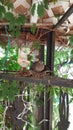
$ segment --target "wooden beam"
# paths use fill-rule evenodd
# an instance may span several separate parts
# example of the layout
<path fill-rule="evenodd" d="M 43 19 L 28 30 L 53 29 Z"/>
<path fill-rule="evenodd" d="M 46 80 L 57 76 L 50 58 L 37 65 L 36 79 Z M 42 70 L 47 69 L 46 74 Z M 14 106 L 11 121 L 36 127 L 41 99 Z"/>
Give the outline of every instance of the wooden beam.
<path fill-rule="evenodd" d="M 1 79 L 5 80 L 3 79 L 8 80 L 13 80 L 11 81 L 16 80 L 17 81 L 30 82 L 28 83 L 32 82 L 31 83 L 39 84 L 40 82 L 44 84 L 46 86 L 47 84 L 47 87 L 50 85 L 54 87 L 54 86 L 63 87 L 69 88 L 73 88 L 73 80 L 71 79 L 66 79 L 55 76 L 51 76 L 45 77 L 41 79 L 30 77 L 23 77 L 19 75 L 14 74 L 10 74 L 0 73 L 0 79 Z"/>
<path fill-rule="evenodd" d="M 73 88 L 73 80 L 71 79 L 66 79 L 55 76 L 51 76 L 53 77 L 49 77 L 48 84 L 49 84 L 54 87 L 54 86 L 61 87 L 69 88 Z"/>
<path fill-rule="evenodd" d="M 53 29 L 57 29 L 60 25 L 64 23 L 64 22 L 73 12 L 73 3 L 71 6 L 63 16 L 53 28 Z"/>
<path fill-rule="evenodd" d="M 41 104 L 38 108 L 38 121 L 41 122 L 44 118 L 44 92 L 42 92 L 40 96 L 41 101 L 42 99 L 43 104 Z M 39 51 L 39 60 L 44 62 L 44 45 L 41 45 Z M 39 125 L 39 130 L 44 130 L 44 122 Z"/>
<path fill-rule="evenodd" d="M 46 60 L 46 64 L 50 71 L 50 76 L 54 75 L 53 74 L 54 68 L 54 57 L 55 43 L 55 32 L 54 31 L 50 31 L 47 36 L 47 51 Z M 44 122 L 44 130 L 52 130 L 52 120 L 53 106 L 53 101 L 52 97 L 49 101 L 48 99 L 49 95 L 50 94 L 45 92 L 44 101 L 45 105 L 44 106 L 44 110 L 45 114 L 44 115 L 44 119 L 47 119 L 49 121 Z M 48 87 L 51 87 L 49 84 Z"/>
<path fill-rule="evenodd" d="M 50 71 L 51 72 L 53 73 L 54 69 L 54 57 L 55 43 L 55 33 L 56 32 L 52 31 L 48 33 L 47 40 L 47 51 L 46 64 Z"/>
<path fill-rule="evenodd" d="M 42 23 L 37 23 L 36 26 L 38 28 L 50 30 L 48 29 L 52 29 L 53 25 L 53 24 L 49 22 L 50 23 L 44 23 L 46 24 Z M 33 24 L 34 23 L 26 23 L 22 25 L 22 28 L 31 28 Z M 0 22 L 0 27 L 5 26 L 5 25 L 9 26 L 9 22 L 1 21 Z"/>

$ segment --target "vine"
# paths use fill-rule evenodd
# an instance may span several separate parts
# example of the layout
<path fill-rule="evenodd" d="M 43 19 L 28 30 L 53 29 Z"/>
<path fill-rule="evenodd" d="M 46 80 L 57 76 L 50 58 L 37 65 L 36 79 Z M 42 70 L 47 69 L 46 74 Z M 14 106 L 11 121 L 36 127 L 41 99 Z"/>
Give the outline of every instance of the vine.
<path fill-rule="evenodd" d="M 25 89 L 20 94 L 20 90 L 18 87 L 18 82 L 14 81 L 13 82 L 8 80 L 0 80 L 0 100 L 1 98 L 0 105 L 0 126 L 2 130 L 9 129 L 7 125 L 6 127 L 5 120 L 6 113 L 9 107 L 13 107 L 11 105 L 15 100 L 16 97 L 20 98 L 20 96 L 23 103 L 23 107 L 24 106 L 22 110 L 17 116 L 16 118 L 19 120 L 22 120 L 22 122 L 25 122 L 25 126 L 26 128 L 28 124 L 31 128 L 30 129 L 34 128 L 38 129 L 39 125 L 43 122 L 48 120 L 46 119 L 44 119 L 39 122 L 36 120 L 33 124 L 33 115 L 32 117 L 34 107 L 37 107 L 44 103 L 40 97 L 41 93 L 43 93 L 43 91 L 50 92 L 50 97 L 47 98 L 49 98 L 53 97 L 54 99 L 54 113 L 53 117 L 55 120 L 54 127 L 55 129 L 55 125 L 58 120 L 58 116 L 60 116 L 55 114 L 57 113 L 58 115 L 58 112 L 56 108 L 58 107 L 58 104 L 59 90 L 57 87 L 53 88 L 46 88 L 46 90 L 41 82 L 38 86 L 34 84 L 27 84 L 25 85 Z M 14 36 L 18 37 L 20 34 L 20 28 L 22 24 L 26 24 L 24 23 L 28 20 L 26 20 L 26 16 L 21 14 L 17 16 L 14 16 L 12 12 L 14 7 L 13 8 L 13 4 L 9 1 L 11 0 L 1 0 L 0 11 L 0 20 L 4 19 L 8 21 L 9 21 L 9 31 L 11 32 L 12 36 Z M 60 69 L 66 65 L 71 65 L 73 61 L 73 52 L 72 47 L 69 51 L 69 47 L 67 50 L 66 48 L 64 52 L 64 49 L 60 50 L 61 51 L 57 50 L 55 52 L 55 73 L 56 75 L 60 74 L 60 76 L 67 78 L 68 74 L 69 73 L 59 73 Z M 18 56 L 17 53 L 14 54 L 13 48 L 10 48 L 10 41 L 9 36 L 8 38 L 8 49 L 6 53 L 6 57 L 4 60 L 4 57 L 1 59 L 0 60 L 1 63 L 3 62 L 3 67 L 1 66 L 2 64 L 1 65 L 0 63 L 0 67 L 4 68 L 4 64 L 7 70 L 20 70 L 20 66 L 17 64 L 17 60 Z M 48 9 L 48 0 L 44 0 L 44 3 L 42 3 L 42 2 L 38 4 L 37 12 L 39 17 L 42 18 L 44 14 L 44 9 Z M 72 89 L 68 89 L 68 90 L 63 88 L 63 91 L 66 92 L 67 92 L 67 90 L 71 97 L 70 102 L 72 102 L 73 100 L 73 94 Z M 36 25 L 34 23 L 31 29 L 31 31 L 34 35 L 36 30 Z M 32 15 L 34 15 L 36 6 L 36 4 L 33 4 L 31 11 Z M 23 119 L 23 117 L 29 112 L 30 112 L 29 117 L 29 121 Z M 71 36 L 70 39 L 70 45 L 73 45 L 73 36 Z M 9 58 L 7 62 L 5 62 L 7 58 L 8 52 L 9 51 L 10 55 L 12 52 L 12 54 Z M 35 48 L 39 48 L 39 46 L 38 41 L 35 45 Z M 31 94 L 27 93 L 29 89 Z M 7 37 L 8 35 L 8 33 L 6 29 Z M 28 96 L 30 98 L 30 102 L 28 98 Z M 56 0 L 54 0 L 52 1 L 56 2 Z M 71 75 L 73 76 L 72 72 Z M 7 11 L 6 9 L 7 6 Z M 16 50 L 17 52 L 17 47 Z M 27 87 L 28 89 L 27 91 Z M 56 103 L 57 101 L 57 105 Z"/>
<path fill-rule="evenodd" d="M 6 36 L 7 34 L 8 39 L 8 43 L 6 52 L 4 60 L 2 66 L 3 71 L 5 67 L 5 63 L 8 57 L 8 55 L 10 47 L 10 39 L 9 35 L 7 31 L 7 26 L 5 26 Z"/>
<path fill-rule="evenodd" d="M 14 36 L 18 37 L 20 34 L 20 27 L 23 23 L 24 25 L 26 20 L 25 15 L 20 14 L 17 16 L 16 16 L 12 13 L 14 8 L 14 7 L 10 0 L 6 0 L 8 1 L 0 1 L 2 4 L 0 6 L 0 20 L 5 20 L 9 22 L 9 31 L 11 32 L 12 36 Z"/>

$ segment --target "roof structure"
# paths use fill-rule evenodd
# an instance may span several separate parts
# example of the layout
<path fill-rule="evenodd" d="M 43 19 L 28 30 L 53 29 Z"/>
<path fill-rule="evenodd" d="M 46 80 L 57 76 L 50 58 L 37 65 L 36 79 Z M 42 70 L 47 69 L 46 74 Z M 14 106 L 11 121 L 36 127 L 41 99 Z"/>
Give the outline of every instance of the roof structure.
<path fill-rule="evenodd" d="M 52 0 L 49 1 L 51 2 L 48 2 L 48 7 L 47 11 L 45 8 L 44 16 L 41 18 L 38 17 L 37 11 L 36 10 L 34 16 L 32 16 L 30 12 L 31 12 L 31 7 L 34 3 L 39 4 L 37 3 L 44 0 L 36 0 L 38 1 L 34 0 L 11 0 L 11 2 L 12 2 L 14 6 L 14 10 L 13 11 L 14 15 L 24 14 L 27 18 L 27 23 L 21 27 L 23 28 L 27 28 L 26 30 L 31 27 L 33 23 L 36 23 L 37 29 L 35 36 L 33 36 L 30 32 L 26 31 L 26 34 L 22 33 L 19 38 L 21 42 L 22 41 L 23 43 L 23 40 L 29 41 L 29 42 L 33 40 L 33 39 L 36 40 L 38 39 L 39 40 L 43 43 L 41 44 L 45 43 L 46 39 L 46 36 L 48 32 L 49 31 L 53 30 L 53 26 L 54 26 L 58 23 L 59 19 L 61 19 L 67 11 L 71 6 L 73 4 L 73 0 L 57 0 L 57 2 L 56 3 L 52 2 Z M 56 31 L 56 44 L 59 45 L 64 45 L 62 46 L 67 45 L 65 46 L 69 45 L 69 38 L 73 33 L 73 13 L 71 13 L 71 15 L 65 20 L 64 21 L 55 31 Z M 0 29 L 2 26 L 3 25 L 7 23 L 5 21 L 1 21 L 0 24 Z M 4 39 L 4 35 L 0 35 L 0 39 L 2 40 Z M 47 31 L 42 31 L 42 30 L 46 30 Z M 16 39 L 15 39 L 16 41 L 18 40 Z M 37 10 L 37 7 L 36 8 Z M 29 37 L 31 38 L 28 38 Z"/>

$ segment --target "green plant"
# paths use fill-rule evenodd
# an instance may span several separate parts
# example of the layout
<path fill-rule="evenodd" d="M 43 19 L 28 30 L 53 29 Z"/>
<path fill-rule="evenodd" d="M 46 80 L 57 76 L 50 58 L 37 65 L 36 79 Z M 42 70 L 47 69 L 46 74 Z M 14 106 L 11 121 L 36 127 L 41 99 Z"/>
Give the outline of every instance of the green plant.
<path fill-rule="evenodd" d="M 41 82 L 38 86 L 34 84 L 33 85 L 29 84 L 27 84 L 24 90 L 25 93 L 24 98 L 27 104 L 27 108 L 30 108 L 31 114 L 29 114 L 29 118 L 30 122 L 29 121 L 28 125 L 31 125 L 33 121 L 33 115 L 32 117 L 33 111 L 33 109 L 32 109 L 35 104 L 35 106 L 39 106 L 44 103 L 40 97 L 41 93 L 46 92 L 50 92 L 50 96 L 48 98 L 54 97 L 53 98 L 54 105 L 53 118 L 53 129 L 57 130 L 56 126 L 59 116 L 58 109 L 55 109 L 59 107 L 59 93 L 60 89 L 57 87 L 52 87 L 46 90 Z M 9 1 L 11 0 L 1 0 L 0 2 L 2 3 L 0 6 L 0 20 L 4 19 L 9 22 L 9 31 L 11 32 L 12 36 L 14 36 L 18 37 L 20 34 L 20 29 L 22 24 L 25 24 L 26 21 L 27 23 L 26 16 L 22 15 L 14 16 L 12 12 L 14 7 L 13 8 L 13 4 Z M 15 95 L 23 96 L 22 94 L 20 95 L 20 91 L 17 85 L 18 85 L 18 82 L 14 81 L 4 80 L 0 80 L 0 122 L 4 121 L 3 117 L 5 117 L 6 105 L 5 103 L 9 102 L 12 103 L 15 99 Z M 72 63 L 73 65 L 73 49 L 71 48 L 64 48 L 60 50 L 55 50 L 55 60 L 54 62 L 55 66 L 54 70 L 55 75 L 58 75 L 62 77 L 68 78 L 68 73 L 60 73 L 59 75 L 59 70 L 60 71 L 62 67 L 66 67 L 68 70 L 71 66 Z M 0 58 L 0 69 L 3 69 L 13 71 L 15 70 L 16 71 L 20 70 L 20 66 L 17 62 L 18 56 L 18 49 L 19 48 L 15 47 L 6 46 L 5 49 L 5 56 L 2 57 L 4 58 Z M 48 9 L 48 0 L 44 0 L 44 2 L 38 2 L 37 11 L 39 17 L 42 18 L 44 14 L 44 10 L 47 9 Z M 68 91 L 69 95 L 71 96 L 70 101 L 71 103 L 73 100 L 73 90 L 71 89 L 64 89 L 63 87 L 63 91 Z M 36 30 L 36 24 L 33 24 L 31 29 L 31 33 L 34 34 L 35 34 Z M 32 8 L 31 6 L 31 14 L 34 15 L 36 7 L 36 4 L 33 4 Z M 39 43 L 40 42 L 33 43 L 35 43 L 33 48 L 39 49 L 40 48 Z M 70 44 L 72 47 L 73 43 L 73 34 L 70 38 Z M 34 129 L 38 129 L 38 124 L 39 124 L 36 119 L 36 124 L 34 121 L 34 125 L 37 125 L 37 128 Z M 28 89 L 30 92 L 29 99 L 28 97 Z M 53 0 L 54 4 L 57 0 Z M 30 130 L 32 130 L 32 126 L 30 126 Z M 7 11 L 5 7 L 5 6 L 7 6 Z M 59 19 L 59 14 L 58 17 Z M 30 100 L 31 102 L 28 101 Z M 2 129 L 1 125 L 0 126 Z M 4 101 L 4 105 L 3 103 Z M 36 108 L 37 110 L 37 107 Z"/>
<path fill-rule="evenodd" d="M 10 106 L 11 107 L 12 107 L 12 103 L 15 101 L 16 95 L 19 95 L 20 91 L 18 87 L 18 82 L 14 81 L 4 80 L 0 80 L 0 128 L 1 130 L 4 129 L 8 129 L 8 127 L 6 125 L 6 113 Z M 9 129 L 11 126 L 11 122 L 9 125 Z"/>
<path fill-rule="evenodd" d="M 10 47 L 7 51 L 7 47 L 8 46 L 4 47 L 5 55 L 4 53 L 3 57 L 0 58 L 0 70 L 7 70 L 8 72 L 8 70 L 12 71 L 16 71 L 20 70 L 20 66 L 17 62 L 18 56 L 18 47 Z M 1 55 L 2 55 L 2 54 L 1 53 Z"/>
<path fill-rule="evenodd" d="M 8 100 L 10 101 L 8 102 L 13 102 L 15 100 L 15 96 L 17 93 L 18 95 L 20 91 L 19 90 L 19 89 L 17 85 L 19 84 L 15 81 L 14 81 L 4 80 L 6 81 L 2 80 L 0 82 L 0 99 L 5 100 L 3 101 Z"/>
<path fill-rule="evenodd" d="M 5 0 L 4 1 L 0 1 L 2 4 L 1 6 L 0 4 L 0 20 L 3 19 L 9 22 L 9 31 L 11 32 L 12 36 L 14 36 L 18 37 L 20 34 L 20 26 L 26 22 L 26 20 L 25 15 L 19 14 L 19 16 L 14 16 L 13 12 L 12 14 L 14 7 L 10 0 L 5 1 Z M 7 9 L 6 10 L 6 8 L 7 8 Z"/>

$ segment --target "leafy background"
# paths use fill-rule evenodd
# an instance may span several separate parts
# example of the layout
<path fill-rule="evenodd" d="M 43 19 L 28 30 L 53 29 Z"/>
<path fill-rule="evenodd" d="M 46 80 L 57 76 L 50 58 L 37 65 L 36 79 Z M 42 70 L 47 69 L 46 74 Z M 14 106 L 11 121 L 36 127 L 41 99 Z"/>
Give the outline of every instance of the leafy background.
<path fill-rule="evenodd" d="M 59 48 L 57 47 L 55 50 L 55 58 L 54 65 L 55 63 L 54 71 L 55 75 L 66 78 L 73 78 L 73 76 L 71 72 L 70 77 L 68 77 L 69 75 L 69 71 L 72 67 L 73 63 L 73 51 L 72 47 L 73 43 L 73 34 L 70 38 L 70 48 L 65 47 Z M 0 1 L 2 4 L 0 6 L 0 20 L 4 19 L 8 21 L 9 21 L 9 29 L 12 35 L 18 37 L 20 34 L 20 29 L 21 25 L 28 21 L 24 15 L 20 15 L 16 17 L 11 12 L 13 9 L 13 4 L 9 1 L 11 0 L 2 0 Z M 2 125 L 1 123 L 3 120 L 3 114 L 5 110 L 5 104 L 3 104 L 3 101 L 5 101 L 9 100 L 9 102 L 13 102 L 15 99 L 15 94 L 19 94 L 20 92 L 19 88 L 17 86 L 18 82 L 15 81 L 11 82 L 7 80 L 0 80 L 0 125 L 2 129 Z M 14 71 L 18 71 L 20 70 L 20 66 L 17 62 L 18 56 L 18 47 L 12 47 L 8 48 L 8 46 L 7 46 L 1 46 L 2 49 L 3 47 L 4 55 L 0 57 L 0 70 L 6 69 L 4 70 L 8 71 L 6 70 Z M 55 128 L 59 118 L 59 113 L 57 108 L 59 107 L 59 101 L 58 103 L 59 97 L 59 88 L 55 86 L 53 89 L 53 87 L 49 90 L 46 91 L 50 91 L 50 98 L 53 97 L 53 108 L 54 106 L 53 115 L 53 130 L 57 130 L 57 128 Z M 38 2 L 37 12 L 39 17 L 42 18 L 44 14 L 44 10 L 48 8 L 48 0 L 44 0 L 44 3 L 40 2 L 39 4 Z M 69 88 L 67 90 L 63 88 L 63 91 L 68 91 L 68 92 L 70 96 L 70 102 L 72 102 L 73 100 L 73 90 Z M 37 88 L 37 92 L 39 96 L 43 89 L 43 88 L 44 87 L 40 84 Z M 37 105 L 38 103 L 39 105 L 39 101 L 38 96 L 33 98 L 31 95 L 31 100 L 33 101 L 35 100 Z M 31 9 L 31 14 L 34 15 L 36 6 L 34 3 Z M 32 33 L 34 34 L 36 29 L 36 25 L 34 23 L 31 29 Z M 33 97 L 34 95 L 34 89 L 32 89 L 32 85 L 28 85 L 30 88 L 30 92 L 31 90 Z M 30 114 L 30 118 L 31 122 L 33 120 L 31 115 Z M 7 12 L 5 6 L 7 6 L 8 11 Z M 54 4 L 57 0 L 53 0 Z M 64 69 L 65 67 L 65 71 L 61 71 Z M 4 44 L 2 43 L 0 43 L 2 45 Z M 26 98 L 27 100 L 27 95 Z M 34 99 L 36 98 L 36 100 Z M 29 129 L 31 130 L 31 128 Z"/>
<path fill-rule="evenodd" d="M 55 52 L 55 60 L 54 65 L 55 63 L 54 71 L 55 75 L 57 75 L 61 77 L 67 78 L 71 78 L 67 76 L 70 74 L 68 72 L 71 68 L 71 65 L 73 65 L 72 59 L 73 55 L 73 49 L 68 47 L 69 48 L 65 47 L 66 48 L 62 47 L 61 49 L 56 47 Z M 9 102 L 13 102 L 15 99 L 15 95 L 20 93 L 20 91 L 18 87 L 17 88 L 18 82 L 15 81 L 11 82 L 7 80 L 0 80 L 0 97 L 1 101 L 5 100 L 3 101 L 9 100 Z M 57 124 L 57 123 L 59 120 L 59 113 L 58 109 L 55 108 L 59 108 L 59 96 L 60 90 L 59 88 L 55 86 L 50 89 L 46 90 L 48 93 L 50 90 L 50 98 L 54 97 L 53 98 L 53 129 L 57 130 L 59 128 L 55 128 Z M 9 70 L 12 71 L 20 71 L 20 66 L 17 62 L 18 56 L 18 47 L 11 47 L 9 50 L 8 56 L 6 61 L 4 65 L 5 69 L 9 71 Z M 40 103 L 39 100 L 40 95 L 43 91 L 43 86 L 41 83 L 37 88 L 31 87 L 34 85 L 30 84 L 32 85 L 29 84 L 28 86 L 30 87 L 30 92 L 31 90 L 32 95 L 34 95 L 34 91 L 37 91 L 37 93 L 39 96 L 30 96 L 31 101 L 36 101 L 37 106 L 41 104 L 38 104 L 43 102 L 42 101 L 40 98 Z M 0 70 L 2 70 L 2 68 L 5 56 L 5 49 L 7 49 L 6 47 L 4 48 L 3 46 L 3 50 L 1 55 L 0 53 L 1 58 L 0 59 Z M 69 100 L 70 104 L 73 100 L 73 89 L 69 88 L 68 89 L 62 88 L 64 92 L 68 92 L 70 96 L 70 102 Z M 3 116 L 4 105 L 0 103 L 0 113 L 1 113 L 0 119 L 1 121 Z M 65 67 L 67 72 L 63 71 L 62 73 L 61 68 L 64 68 Z M 31 121 L 33 121 L 33 120 L 32 116 L 30 116 Z M 73 76 L 71 73 L 70 75 Z M 28 89 L 24 90 L 27 91 L 27 90 Z M 27 95 L 26 98 L 27 100 Z M 2 50 L 2 47 L 1 48 Z M 2 55 L 4 56 L 1 56 Z M 61 70 L 61 73 L 60 72 Z"/>

